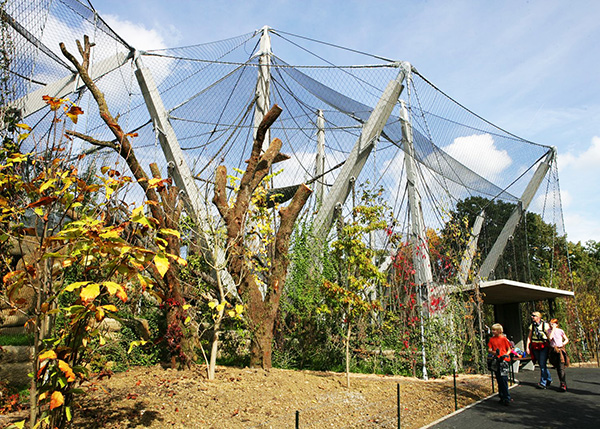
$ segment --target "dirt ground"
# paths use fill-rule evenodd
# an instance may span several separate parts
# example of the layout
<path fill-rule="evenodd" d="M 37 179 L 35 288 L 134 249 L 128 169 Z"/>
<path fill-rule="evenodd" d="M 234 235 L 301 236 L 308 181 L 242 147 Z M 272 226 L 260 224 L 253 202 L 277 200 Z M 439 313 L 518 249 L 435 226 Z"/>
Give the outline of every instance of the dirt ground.
<path fill-rule="evenodd" d="M 156 366 L 134 368 L 126 372 L 117 374 L 96 384 L 82 402 L 83 408 L 77 412 L 75 427 L 82 428 L 256 428 L 293 428 L 298 416 L 301 428 L 397 428 L 397 384 L 400 384 L 402 428 L 420 427 L 454 411 L 453 377 L 425 382 L 414 378 L 354 374 L 351 378 L 351 387 L 347 390 L 345 374 L 274 369 L 267 371 L 245 368 L 219 367 L 215 381 L 208 381 L 202 368 L 180 372 Z M 472 375 L 461 375 L 457 378 L 458 406 L 463 407 L 491 393 L 490 376 Z"/>

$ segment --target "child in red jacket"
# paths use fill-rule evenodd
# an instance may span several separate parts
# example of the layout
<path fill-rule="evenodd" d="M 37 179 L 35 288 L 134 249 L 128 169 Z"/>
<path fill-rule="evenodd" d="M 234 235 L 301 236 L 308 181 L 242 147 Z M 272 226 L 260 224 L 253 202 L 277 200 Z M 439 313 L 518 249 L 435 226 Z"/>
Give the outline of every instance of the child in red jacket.
<path fill-rule="evenodd" d="M 510 359 L 510 354 L 512 347 L 509 341 L 503 333 L 503 328 L 501 324 L 497 323 L 491 327 L 493 336 L 490 339 L 488 343 L 488 351 L 494 355 L 497 360 L 497 365 L 493 369 L 497 380 L 500 399 L 500 401 L 503 405 L 508 406 L 511 400 L 510 394 L 508 388 L 508 371 Z"/>

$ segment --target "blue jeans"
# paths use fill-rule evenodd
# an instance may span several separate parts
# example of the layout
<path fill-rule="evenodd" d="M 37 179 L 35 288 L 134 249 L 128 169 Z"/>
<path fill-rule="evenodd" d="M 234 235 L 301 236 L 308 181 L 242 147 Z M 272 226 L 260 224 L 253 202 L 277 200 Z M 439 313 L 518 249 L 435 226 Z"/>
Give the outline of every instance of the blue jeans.
<path fill-rule="evenodd" d="M 549 346 L 539 350 L 532 350 L 536 360 L 540 367 L 541 376 L 540 379 L 540 384 L 543 386 L 548 386 L 552 382 L 552 378 L 547 366 L 548 355 L 549 351 Z"/>
<path fill-rule="evenodd" d="M 502 401 L 510 402 L 511 398 L 508 387 L 508 376 L 502 376 L 500 370 L 495 371 L 496 380 L 497 380 L 499 396 Z"/>

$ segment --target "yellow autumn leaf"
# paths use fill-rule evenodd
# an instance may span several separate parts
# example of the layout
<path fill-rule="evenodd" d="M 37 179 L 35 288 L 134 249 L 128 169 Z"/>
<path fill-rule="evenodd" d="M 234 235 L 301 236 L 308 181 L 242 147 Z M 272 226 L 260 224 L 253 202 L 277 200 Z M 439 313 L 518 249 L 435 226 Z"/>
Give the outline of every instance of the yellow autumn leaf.
<path fill-rule="evenodd" d="M 122 302 L 126 302 L 127 300 L 127 296 L 126 292 L 123 287 L 123 286 L 117 283 L 109 281 L 108 281 L 101 283 L 105 286 L 106 286 L 110 295 L 116 295 Z"/>
<path fill-rule="evenodd" d="M 152 178 L 148 180 L 148 185 L 151 187 L 156 187 L 156 185 L 160 183 L 163 179 L 159 178 Z"/>
<path fill-rule="evenodd" d="M 119 238 L 120 236 L 119 230 L 111 229 L 106 231 L 98 235 L 102 238 Z"/>
<path fill-rule="evenodd" d="M 38 398 L 38 402 L 39 400 L 40 402 L 45 399 L 48 395 L 48 394 L 47 390 L 46 392 L 41 393 Z"/>
<path fill-rule="evenodd" d="M 80 297 L 82 301 L 86 303 L 90 302 L 96 298 L 100 293 L 100 285 L 96 283 L 91 283 L 82 289 L 80 293 Z"/>
<path fill-rule="evenodd" d="M 138 273 L 137 272 L 137 276 L 139 283 L 140 281 L 140 286 L 144 289 L 151 286 L 151 280 L 146 277 Z"/>
<path fill-rule="evenodd" d="M 20 123 L 15 125 L 16 127 L 30 131 L 31 131 L 31 127 L 28 125 L 24 123 Z"/>
<path fill-rule="evenodd" d="M 118 310 L 116 306 L 114 305 L 105 305 L 100 308 L 103 308 L 105 310 L 113 312 L 117 312 Z"/>
<path fill-rule="evenodd" d="M 39 193 L 42 193 L 49 188 L 53 186 L 56 181 L 57 180 L 53 178 L 51 179 L 50 179 L 41 185 L 39 189 Z"/>
<path fill-rule="evenodd" d="M 179 256 L 177 255 L 168 253 L 167 256 L 175 260 L 178 264 L 182 266 L 186 266 L 187 265 L 187 261 Z"/>
<path fill-rule="evenodd" d="M 243 307 L 244 309 L 243 305 L 238 304 L 235 306 L 235 310 L 237 314 L 241 314 L 243 311 Z"/>
<path fill-rule="evenodd" d="M 144 214 L 143 209 L 144 211 L 144 206 L 141 206 L 134 209 L 131 214 L 131 221 L 139 223 L 145 226 L 152 227 L 152 225 L 149 220 Z"/>
<path fill-rule="evenodd" d="M 217 306 L 217 302 L 215 301 L 210 301 L 208 304 L 209 308 L 213 309 L 214 308 Z"/>
<path fill-rule="evenodd" d="M 65 288 L 64 291 L 69 292 L 71 292 L 80 287 L 88 285 L 91 282 L 89 281 L 84 281 L 82 282 L 76 282 L 72 283 Z"/>
<path fill-rule="evenodd" d="M 234 317 L 236 313 L 235 312 L 234 310 L 230 310 L 226 313 L 231 317 Z"/>
<path fill-rule="evenodd" d="M 155 265 L 161 276 L 162 278 L 165 275 L 169 268 L 170 263 L 169 262 L 168 258 L 164 255 L 160 253 L 159 253 L 155 255 L 154 260 Z"/>
<path fill-rule="evenodd" d="M 63 394 L 59 391 L 56 391 L 52 393 L 51 397 L 50 406 L 50 410 L 52 410 L 59 407 L 64 404 L 64 398 Z"/>
<path fill-rule="evenodd" d="M 161 233 L 167 235 L 172 235 L 177 237 L 180 238 L 181 236 L 179 232 L 179 231 L 172 229 L 167 228 L 163 228 L 158 231 Z"/>
<path fill-rule="evenodd" d="M 58 360 L 58 366 L 60 370 L 64 373 L 67 378 L 67 382 L 71 382 L 75 381 L 75 375 L 68 363 L 62 360 Z"/>
<path fill-rule="evenodd" d="M 225 306 L 225 305 L 226 304 L 222 303 L 218 305 L 217 306 L 216 308 L 218 312 L 224 311 L 223 310 Z"/>
<path fill-rule="evenodd" d="M 57 357 L 56 353 L 52 350 L 49 350 L 39 355 L 38 359 L 41 361 L 48 359 L 56 359 Z"/>

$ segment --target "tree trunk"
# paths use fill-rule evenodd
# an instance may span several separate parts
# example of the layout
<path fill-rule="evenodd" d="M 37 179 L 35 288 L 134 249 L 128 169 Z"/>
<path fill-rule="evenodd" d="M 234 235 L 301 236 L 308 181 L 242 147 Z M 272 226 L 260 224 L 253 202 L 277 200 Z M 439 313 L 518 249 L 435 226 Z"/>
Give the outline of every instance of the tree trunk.
<path fill-rule="evenodd" d="M 215 322 L 212 340 L 210 356 L 210 361 L 208 367 L 207 375 L 209 380 L 214 380 L 215 376 L 216 363 L 216 359 L 218 351 L 221 321 L 224 310 L 221 310 L 216 322 Z"/>
<path fill-rule="evenodd" d="M 346 356 L 346 374 L 347 388 L 350 388 L 350 346 L 351 328 L 351 324 L 349 319 L 348 322 L 348 326 L 346 338 L 346 348 L 345 352 Z"/>
<path fill-rule="evenodd" d="M 159 230 L 165 228 L 179 231 L 179 221 L 182 209 L 182 203 L 178 196 L 178 191 L 176 187 L 168 186 L 169 180 L 159 186 L 151 186 L 146 173 L 137 159 L 127 133 L 119 125 L 116 118 L 111 114 L 103 94 L 89 75 L 88 70 L 90 54 L 92 45 L 88 36 L 84 36 L 83 47 L 78 39 L 76 42 L 82 58 L 81 63 L 68 51 L 63 43 L 58 44 L 64 56 L 74 65 L 83 81 L 92 94 L 98 106 L 100 116 L 118 142 L 100 141 L 88 136 L 72 131 L 67 131 L 67 134 L 80 138 L 96 146 L 107 147 L 117 152 L 124 160 L 138 183 L 142 188 L 148 201 L 153 203 L 148 205 L 153 216 L 159 224 Z M 183 309 L 184 302 L 179 275 L 179 267 L 172 261 L 163 280 L 156 270 L 153 275 L 161 284 L 162 290 L 166 298 L 167 338 L 171 355 L 171 363 L 173 367 L 189 366 L 196 358 L 194 351 L 195 335 L 186 330 L 184 324 L 186 313 Z M 170 234 L 159 234 L 167 243 L 166 252 L 175 255 L 180 256 L 180 238 Z M 151 164 L 150 168 L 154 179 L 161 179 L 160 172 L 156 164 Z"/>
<path fill-rule="evenodd" d="M 255 326 L 251 340 L 250 359 L 250 366 L 255 368 L 260 367 L 264 369 L 270 369 L 272 366 L 272 344 L 274 336 L 273 328 L 274 326 L 274 318 L 267 315 L 262 318 L 255 318 L 252 322 Z"/>
<path fill-rule="evenodd" d="M 263 296 L 247 255 L 247 245 L 245 241 L 245 224 L 250 208 L 252 195 L 270 171 L 272 164 L 288 158 L 280 153 L 282 142 L 278 139 L 273 139 L 266 151 L 261 156 L 261 148 L 267 131 L 281 113 L 281 109 L 276 104 L 264 117 L 258 128 L 250 157 L 247 162 L 247 167 L 239 183 L 239 189 L 233 207 L 229 205 L 226 192 L 227 170 L 224 166 L 219 166 L 216 172 L 213 202 L 227 226 L 227 250 L 228 270 L 238 285 L 238 293 L 246 303 L 247 309 L 246 313 L 252 334 L 251 345 L 251 366 L 269 369 L 272 365 L 272 342 L 274 335 L 273 330 L 282 291 L 283 291 L 288 264 L 288 253 L 291 235 L 295 221 L 312 191 L 305 185 L 299 186 L 289 205 L 280 209 L 280 222 L 273 245 L 274 253 L 271 258 L 266 292 Z"/>

